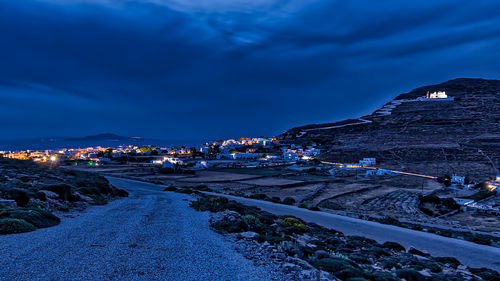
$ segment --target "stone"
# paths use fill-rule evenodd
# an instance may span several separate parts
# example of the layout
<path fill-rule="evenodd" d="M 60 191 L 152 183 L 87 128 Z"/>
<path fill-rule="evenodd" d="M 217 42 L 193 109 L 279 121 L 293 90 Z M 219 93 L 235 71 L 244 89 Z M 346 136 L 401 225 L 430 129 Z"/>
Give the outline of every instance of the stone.
<path fill-rule="evenodd" d="M 254 232 L 248 231 L 249 232 L 245 232 L 239 233 L 238 238 L 242 239 L 253 240 L 258 239 L 256 238 L 260 235 L 259 234 Z"/>

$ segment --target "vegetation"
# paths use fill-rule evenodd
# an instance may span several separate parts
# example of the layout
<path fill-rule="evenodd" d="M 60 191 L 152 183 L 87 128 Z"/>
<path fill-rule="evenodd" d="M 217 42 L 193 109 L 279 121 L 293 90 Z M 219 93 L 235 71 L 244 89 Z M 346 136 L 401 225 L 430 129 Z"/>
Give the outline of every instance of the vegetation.
<path fill-rule="evenodd" d="M 82 206 L 81 201 L 89 204 L 100 205 L 106 204 L 112 197 L 129 195 L 126 191 L 113 187 L 106 178 L 92 173 L 82 172 L 43 165 L 29 161 L 0 158 L 0 168 L 2 172 L 0 179 L 0 198 L 13 200 L 16 204 L 10 207 L 0 206 L 0 218 L 3 223 L 2 230 L 3 234 L 23 232 L 56 225 L 60 222 L 59 218 L 51 213 L 51 211 L 67 211 L 76 206 Z"/>
<path fill-rule="evenodd" d="M 329 272 L 341 280 L 461 280 L 474 273 L 485 280 L 498 280 L 499 276 L 498 272 L 488 269 L 481 269 L 457 270 L 460 262 L 454 258 L 444 257 L 433 257 L 421 251 L 412 248 L 408 251 L 400 244 L 393 242 L 388 242 L 380 244 L 373 240 L 357 236 L 347 236 L 337 231 L 324 228 L 314 224 L 306 223 L 297 218 L 288 216 L 276 216 L 254 207 L 246 206 L 223 197 L 213 196 L 203 196 L 191 202 L 190 206 L 199 211 L 209 211 L 219 213 L 219 219 L 211 223 L 211 227 L 220 233 L 230 233 L 255 232 L 257 242 L 262 243 L 266 242 L 287 255 L 302 259 L 316 268 Z M 430 277 L 420 274 L 422 270 L 427 271 Z"/>
<path fill-rule="evenodd" d="M 12 234 L 17 233 L 28 232 L 36 230 L 35 226 L 21 219 L 3 218 L 4 219 L 0 219 L 0 234 Z"/>

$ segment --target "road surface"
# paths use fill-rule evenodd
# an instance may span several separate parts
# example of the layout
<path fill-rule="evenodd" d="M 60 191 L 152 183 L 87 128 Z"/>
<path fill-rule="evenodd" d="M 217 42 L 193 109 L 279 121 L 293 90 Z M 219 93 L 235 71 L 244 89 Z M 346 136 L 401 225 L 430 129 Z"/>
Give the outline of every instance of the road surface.
<path fill-rule="evenodd" d="M 60 225 L 28 233 L 0 236 L 0 280 L 171 280 L 270 280 L 283 278 L 268 268 L 258 267 L 235 251 L 231 243 L 218 234 L 209 229 L 208 214 L 195 211 L 188 206 L 188 202 L 183 200 L 191 196 L 161 191 L 158 186 L 137 182 L 112 179 L 113 184 L 130 191 L 130 197 L 114 201 L 105 206 L 90 207 L 84 212 L 73 218 L 63 218 Z"/>

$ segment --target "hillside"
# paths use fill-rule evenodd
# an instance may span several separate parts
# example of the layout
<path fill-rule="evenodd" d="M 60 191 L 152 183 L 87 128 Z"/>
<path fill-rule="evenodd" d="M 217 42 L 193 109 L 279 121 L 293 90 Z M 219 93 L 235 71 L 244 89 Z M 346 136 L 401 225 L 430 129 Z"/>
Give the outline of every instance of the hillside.
<path fill-rule="evenodd" d="M 333 123 L 303 126 L 290 129 L 279 137 L 283 143 L 305 144 L 318 143 L 322 149 L 321 159 L 343 162 L 356 161 L 365 157 L 376 157 L 381 166 L 396 168 L 438 176 L 449 174 L 467 175 L 478 180 L 483 180 L 496 174 L 500 163 L 500 80 L 472 79 L 460 78 L 448 81 L 441 84 L 422 87 L 400 95 L 372 114 L 358 119 L 354 119 Z M 415 101 L 415 99 L 426 95 L 427 91 L 446 91 L 447 96 L 454 97 L 454 101 Z"/>

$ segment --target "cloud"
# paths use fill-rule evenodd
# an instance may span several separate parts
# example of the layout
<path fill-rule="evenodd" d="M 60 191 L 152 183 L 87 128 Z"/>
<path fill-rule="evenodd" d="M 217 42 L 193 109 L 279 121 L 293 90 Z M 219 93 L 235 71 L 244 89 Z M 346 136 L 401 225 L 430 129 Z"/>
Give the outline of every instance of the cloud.
<path fill-rule="evenodd" d="M 500 59 L 496 51 L 500 33 L 499 3 L 495 1 L 429 1 L 405 3 L 393 0 L 375 4 L 368 0 L 339 1 L 229 0 L 208 1 L 180 0 L 121 1 L 117 0 L 70 1 L 54 0 L 47 1 L 20 0 L 0 2 L 0 54 L 0 105 L 5 109 L 0 117 L 25 116 L 15 125 L 9 125 L 11 134 L 36 136 L 42 133 L 61 134 L 88 134 L 105 131 L 164 138 L 176 137 L 193 139 L 248 135 L 274 135 L 292 126 L 310 123 L 327 122 L 368 113 L 401 91 L 458 76 L 498 76 Z M 28 110 L 22 103 L 26 100 L 37 101 L 44 105 L 56 102 L 58 106 L 50 111 Z M 69 114 L 73 117 L 62 125 L 54 121 Z M 20 126 L 27 126 L 28 130 L 13 130 Z M 36 126 L 28 126 L 30 120 L 36 120 Z"/>

